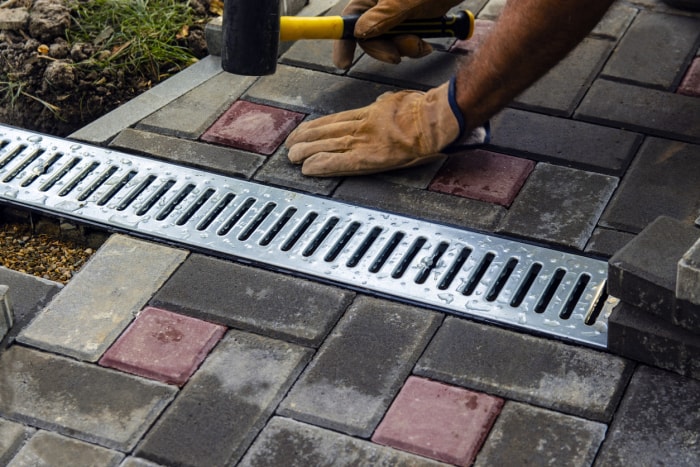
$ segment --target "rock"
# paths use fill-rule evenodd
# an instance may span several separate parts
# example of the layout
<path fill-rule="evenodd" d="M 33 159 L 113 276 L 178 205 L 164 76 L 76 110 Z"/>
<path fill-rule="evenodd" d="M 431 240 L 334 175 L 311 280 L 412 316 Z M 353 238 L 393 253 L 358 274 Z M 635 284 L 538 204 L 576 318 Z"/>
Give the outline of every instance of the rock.
<path fill-rule="evenodd" d="M 29 11 L 25 8 L 0 8 L 0 30 L 11 30 L 15 31 L 20 30 L 26 27 L 29 16 Z"/>
<path fill-rule="evenodd" d="M 29 14 L 29 31 L 32 37 L 37 38 L 43 42 L 49 42 L 53 39 L 60 36 L 64 36 L 66 31 L 70 26 L 71 21 L 70 16 L 70 10 L 63 0 L 58 1 L 52 0 L 36 0 Z"/>

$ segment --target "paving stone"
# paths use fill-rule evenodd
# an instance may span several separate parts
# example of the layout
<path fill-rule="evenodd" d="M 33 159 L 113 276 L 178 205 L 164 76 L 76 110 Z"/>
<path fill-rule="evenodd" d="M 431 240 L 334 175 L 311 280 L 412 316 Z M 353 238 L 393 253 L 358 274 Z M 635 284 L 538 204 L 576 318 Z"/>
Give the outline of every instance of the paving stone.
<path fill-rule="evenodd" d="M 0 418 L 0 465 L 6 466 L 25 441 L 33 434 L 34 430 L 21 424 Z"/>
<path fill-rule="evenodd" d="M 131 450 L 144 433 L 174 396 L 176 388 L 70 359 L 14 345 L 0 354 L 0 413 L 4 417 L 110 448 L 125 451 Z"/>
<path fill-rule="evenodd" d="M 408 89 L 415 89 L 426 90 L 440 85 L 450 80 L 455 74 L 458 61 L 457 55 L 444 52 L 436 51 L 420 59 L 404 58 L 400 64 L 390 64 L 379 61 L 367 55 L 363 55 L 347 74 L 350 76 L 361 79 L 366 79 Z"/>
<path fill-rule="evenodd" d="M 372 437 L 372 441 L 406 451 L 452 464 L 470 466 L 504 404 L 502 399 L 433 381 L 410 376 Z"/>
<path fill-rule="evenodd" d="M 136 452 L 137 456 L 168 465 L 203 466 L 230 465 L 235 464 L 249 446 L 310 357 L 312 351 L 299 346 L 239 331 L 230 331 L 207 359 L 145 438 Z"/>
<path fill-rule="evenodd" d="M 629 233 L 603 228 L 596 228 L 593 233 L 584 251 L 590 254 L 606 258 L 610 258 L 612 256 L 634 238 L 634 235 Z"/>
<path fill-rule="evenodd" d="M 632 159 L 642 140 L 642 135 L 623 130 L 599 126 L 581 122 L 518 110 L 506 109 L 497 115 L 491 122 L 492 131 L 491 146 L 496 150 L 536 160 L 557 163 L 572 167 L 614 175 L 622 175 Z"/>
<path fill-rule="evenodd" d="M 101 365 L 117 369 L 170 384 L 183 385 L 225 333 L 226 327 L 152 307 L 146 307 L 100 360 Z"/>
<path fill-rule="evenodd" d="M 377 83 L 371 83 L 366 81 L 283 65 L 279 65 L 275 74 L 260 78 L 243 96 L 248 100 L 275 106 L 282 106 L 289 109 L 310 114 L 317 113 L 323 115 L 361 107 L 371 104 L 380 95 L 389 91 L 398 91 L 399 88 Z"/>
<path fill-rule="evenodd" d="M 10 462 L 8 467 L 63 467 L 90 466 L 113 467 L 119 465 L 124 456 L 122 453 L 97 446 L 46 431 L 40 431 L 33 436 Z"/>
<path fill-rule="evenodd" d="M 659 216 L 669 216 L 690 223 L 700 214 L 700 186 L 697 182 L 700 178 L 700 146 L 653 138 L 647 138 L 603 215 L 600 225 L 634 233 L 638 233 Z"/>
<path fill-rule="evenodd" d="M 529 175 L 535 167 L 535 163 L 529 160 L 478 149 L 465 152 L 457 156 L 452 156 L 443 166 L 431 183 L 430 190 L 464 197 L 501 205 L 506 207 L 510 205 Z"/>
<path fill-rule="evenodd" d="M 613 311 L 609 318 L 608 349 L 616 354 L 657 367 L 666 369 L 685 376 L 700 379 L 700 333 L 689 331 L 679 326 L 674 325 L 663 319 L 651 315 L 644 310 L 622 302 Z"/>
<path fill-rule="evenodd" d="M 261 155 L 226 147 L 191 141 L 133 129 L 125 129 L 110 143 L 110 147 L 134 152 L 138 152 L 174 163 L 191 166 L 196 168 L 218 173 L 228 176 L 250 178 L 265 161 L 265 157 Z"/>
<path fill-rule="evenodd" d="M 421 467 L 426 466 L 447 466 L 445 464 L 369 442 L 282 417 L 273 417 L 265 428 L 240 463 L 240 467 L 265 467 L 273 465 L 284 465 L 290 467 L 302 467 L 328 465 L 347 467 L 362 465 Z"/>
<path fill-rule="evenodd" d="M 352 435 L 366 437 L 370 436 L 440 322 L 442 318 L 440 314 L 408 306 L 362 296 L 356 300 L 340 321 L 281 405 L 280 414 Z"/>
<path fill-rule="evenodd" d="M 266 155 L 271 155 L 304 118 L 304 114 L 264 105 L 238 100 L 231 105 L 202 136 L 202 140 Z"/>
<path fill-rule="evenodd" d="M 540 163 L 535 168 L 499 226 L 499 232 L 582 250 L 592 234 L 598 220 L 617 185 L 618 179 L 610 176 L 548 164 Z"/>
<path fill-rule="evenodd" d="M 500 15 L 508 0 L 489 0 L 482 10 L 480 11 L 478 16 L 479 18 L 494 19 L 498 18 Z"/>
<path fill-rule="evenodd" d="M 655 86 L 669 91 L 677 85 L 688 62 L 694 55 L 700 42 L 700 18 L 663 14 L 640 11 L 623 37 L 601 74 L 613 78 Z"/>
<path fill-rule="evenodd" d="M 202 255 L 192 255 L 159 291 L 151 301 L 152 305 L 215 322 L 311 346 L 319 345 L 354 297 L 355 293 L 335 287 L 295 278 L 288 275 L 270 272 Z"/>
<path fill-rule="evenodd" d="M 414 369 L 415 374 L 505 398 L 527 403 L 596 421 L 609 422 L 632 372 L 633 364 L 625 359 L 594 350 L 518 333 L 455 318 L 447 318 Z"/>
<path fill-rule="evenodd" d="M 590 35 L 604 37 L 614 39 L 620 39 L 627 30 L 632 21 L 639 11 L 632 6 L 624 3 L 615 2 L 604 16 L 594 28 Z"/>
<path fill-rule="evenodd" d="M 160 465 L 150 461 L 141 458 L 135 457 L 128 457 L 121 463 L 119 467 L 160 467 Z"/>
<path fill-rule="evenodd" d="M 334 193 L 335 198 L 348 202 L 432 221 L 447 223 L 462 227 L 473 228 L 481 230 L 493 230 L 505 213 L 504 207 L 456 196 L 416 189 L 383 181 L 374 177 L 353 177 L 345 180 Z"/>
<path fill-rule="evenodd" d="M 575 113 L 575 118 L 617 127 L 622 127 L 635 131 L 639 131 L 652 135 L 694 143 L 700 143 L 700 131 L 698 131 L 698 115 L 700 115 L 700 99 L 693 97 L 633 85 L 598 79 L 593 84 Z"/>
<path fill-rule="evenodd" d="M 255 175 L 255 180 L 261 182 L 311 193 L 329 196 L 342 180 L 338 177 L 312 177 L 304 176 L 301 172 L 301 166 L 293 164 L 288 160 L 288 149 L 282 145 L 276 153 L 269 157 L 263 166 Z"/>
<path fill-rule="evenodd" d="M 199 138 L 230 105 L 255 81 L 256 77 L 246 77 L 222 72 L 208 80 L 142 120 L 138 123 L 137 128 L 143 130 L 182 138 L 195 139 Z"/>
<path fill-rule="evenodd" d="M 420 189 L 426 189 L 446 160 L 440 159 L 433 162 L 416 167 L 394 170 L 373 175 L 373 177 L 395 184 Z"/>
<path fill-rule="evenodd" d="M 677 267 L 678 263 L 685 253 L 700 237 L 700 229 L 669 217 L 661 216 L 653 222 L 623 248 L 611 258 L 608 264 L 608 276 L 607 289 L 609 294 L 629 304 L 640 308 L 675 325 L 680 325 L 700 333 L 700 318 L 678 312 L 676 301 Z"/>
<path fill-rule="evenodd" d="M 13 309 L 13 326 L 8 335 L 10 340 L 16 336 L 52 298 L 57 293 L 63 288 L 62 284 L 44 279 L 31 275 L 19 272 L 0 266 L 0 283 L 9 286 L 8 295 L 11 301 Z"/>
<path fill-rule="evenodd" d="M 515 106 L 565 117 L 571 116 L 612 51 L 615 43 L 608 40 L 592 38 L 586 38 L 564 59 L 514 100 Z"/>
<path fill-rule="evenodd" d="M 690 248 L 689 248 L 678 263 L 676 291 L 676 295 L 678 299 L 687 301 L 691 304 L 700 305 L 700 239 Z"/>
<path fill-rule="evenodd" d="M 656 465 L 683 466 L 700 465 L 700 453 L 697 437 L 700 432 L 700 418 L 697 413 L 700 402 L 700 382 L 680 377 L 671 373 L 642 366 L 635 373 L 596 460 L 595 466 L 624 465 Z"/>
<path fill-rule="evenodd" d="M 695 97 L 700 97 L 700 58 L 695 58 L 686 73 L 677 91 L 680 94 Z"/>
<path fill-rule="evenodd" d="M 474 465 L 480 467 L 499 465 L 567 465 L 576 466 L 591 465 L 605 436 L 607 425 L 515 402 L 508 401 L 503 409 Z"/>
<path fill-rule="evenodd" d="M 280 63 L 287 65 L 301 67 L 319 71 L 341 75 L 345 74 L 345 70 L 337 69 L 333 63 L 332 58 L 333 41 L 325 40 L 301 40 L 294 43 L 280 58 Z M 355 60 L 362 55 L 362 50 L 358 47 L 355 52 Z"/>
<path fill-rule="evenodd" d="M 14 314 L 11 300 L 9 294 L 9 286 L 0 283 L 0 343 L 2 341 L 12 327 L 14 322 Z M 2 346 L 0 346 L 0 350 L 2 350 Z"/>
<path fill-rule="evenodd" d="M 122 332 L 152 295 L 187 256 L 188 252 L 120 235 L 113 235 L 107 241 L 68 284 L 17 338 L 20 342 L 87 361 L 95 362 Z M 124 274 L 123 265 L 129 265 L 129 274 Z"/>
<path fill-rule="evenodd" d="M 105 144 L 126 128 L 133 125 L 211 78 L 221 73 L 221 64 L 220 57 L 208 56 L 164 81 L 147 92 L 140 95 L 71 134 L 69 138 L 80 140 L 96 144 Z"/>

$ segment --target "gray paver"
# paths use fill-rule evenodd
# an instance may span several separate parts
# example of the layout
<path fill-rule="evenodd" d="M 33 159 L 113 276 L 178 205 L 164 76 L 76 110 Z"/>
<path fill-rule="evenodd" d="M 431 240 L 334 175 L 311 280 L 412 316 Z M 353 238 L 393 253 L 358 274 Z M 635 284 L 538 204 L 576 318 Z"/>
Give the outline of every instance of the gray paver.
<path fill-rule="evenodd" d="M 245 77 L 222 72 L 168 104 L 139 122 L 135 128 L 183 138 L 198 139 L 205 130 L 255 81 L 256 77 Z"/>
<path fill-rule="evenodd" d="M 692 332 L 649 314 L 644 310 L 632 306 L 623 302 L 615 308 L 609 318 L 608 350 L 617 354 L 683 375 L 700 379 L 700 334 Z"/>
<path fill-rule="evenodd" d="M 221 72 L 221 62 L 219 57 L 208 56 L 151 89 L 147 92 L 140 95 L 70 135 L 69 137 L 75 139 L 97 144 L 106 143 L 124 129 L 132 125 L 176 99 L 186 92 L 203 83 Z"/>
<path fill-rule="evenodd" d="M 509 401 L 505 405 L 475 462 L 475 467 L 518 465 L 565 465 L 578 466 L 591 465 L 604 438 L 607 425 L 542 409 L 519 403 Z"/>
<path fill-rule="evenodd" d="M 680 324 L 692 330 L 700 332 L 700 322 L 679 318 L 676 307 L 677 264 L 685 253 L 700 237 L 700 229 L 669 217 L 662 216 L 655 220 L 629 243 L 610 259 L 608 267 L 608 293 L 621 300 L 675 324 Z"/>
<path fill-rule="evenodd" d="M 117 466 L 124 457 L 122 453 L 97 446 L 46 431 L 40 431 L 31 438 L 9 464 L 8 467 L 73 467 L 77 466 L 110 467 Z"/>
<path fill-rule="evenodd" d="M 274 75 L 262 77 L 245 93 L 244 98 L 268 105 L 282 106 L 295 111 L 310 113 L 327 114 L 361 107 L 371 104 L 380 95 L 388 91 L 398 91 L 399 89 L 391 86 L 299 68 L 283 65 L 279 65 Z"/>
<path fill-rule="evenodd" d="M 700 417 L 697 412 L 700 405 L 700 382 L 681 377 L 664 371 L 641 366 L 635 373 L 594 465 L 602 467 L 613 465 L 648 465 L 687 466 L 700 465 L 700 450 L 697 437 L 700 432 Z"/>
<path fill-rule="evenodd" d="M 617 127 L 623 127 L 628 129 L 662 137 L 695 143 L 700 143 L 700 132 L 697 125 L 697 117 L 700 113 L 700 99 L 694 97 L 611 81 L 599 78 L 592 85 L 575 114 L 575 118 Z"/>
<path fill-rule="evenodd" d="M 353 298 L 354 293 L 334 287 L 294 278 L 288 275 L 270 272 L 202 255 L 192 255 L 158 292 L 151 301 L 152 305 L 204 319 L 307 345 L 318 346 Z"/>
<path fill-rule="evenodd" d="M 692 304 L 696 305 L 700 305 L 700 240 L 697 240 L 693 246 L 686 251 L 678 265 L 677 275 L 676 294 L 679 299 L 687 301 Z"/>
<path fill-rule="evenodd" d="M 141 458 L 135 457 L 128 457 L 121 463 L 119 467 L 160 467 L 160 465 L 150 461 Z"/>
<path fill-rule="evenodd" d="M 451 224 L 462 227 L 488 230 L 492 230 L 499 222 L 507 210 L 501 206 L 456 196 L 422 190 L 387 182 L 378 177 L 352 177 L 345 180 L 334 193 L 334 197 L 343 201 L 380 209 L 414 217 Z"/>
<path fill-rule="evenodd" d="M 262 168 L 255 174 L 255 180 L 261 182 L 277 186 L 299 190 L 315 194 L 326 195 L 330 195 L 340 182 L 340 178 L 336 177 L 310 177 L 304 176 L 301 172 L 301 166 L 292 164 L 288 158 L 288 151 L 283 145 L 267 160 Z"/>
<path fill-rule="evenodd" d="M 492 132 L 491 145 L 500 151 L 540 161 L 546 161 L 613 175 L 621 175 L 630 163 L 642 139 L 641 135 L 627 131 L 599 126 L 581 122 L 518 110 L 506 109 L 492 120 Z"/>
<path fill-rule="evenodd" d="M 625 32 L 636 15 L 638 10 L 630 5 L 624 3 L 616 2 L 610 8 L 603 18 L 594 28 L 591 34 L 595 36 L 600 36 L 615 39 L 619 39 Z"/>
<path fill-rule="evenodd" d="M 515 400 L 528 403 L 597 421 L 606 422 L 610 420 L 631 374 L 633 365 L 627 360 L 601 352 L 513 332 L 460 319 L 448 318 L 443 325 L 416 366 L 415 373 L 420 375 Z"/>
<path fill-rule="evenodd" d="M 176 388 L 81 362 L 14 345 L 0 354 L 0 414 L 8 418 L 110 448 L 127 451 L 132 448 L 175 394 Z"/>
<path fill-rule="evenodd" d="M 576 47 L 566 58 L 528 89 L 517 97 L 514 102 L 519 106 L 538 111 L 544 111 L 551 115 L 570 116 L 597 75 L 613 48 L 614 43 L 608 40 L 587 38 Z"/>
<path fill-rule="evenodd" d="M 2 341 L 12 327 L 14 320 L 14 314 L 12 304 L 9 295 L 9 286 L 0 283 L 0 343 Z M 2 350 L 2 346 L 0 346 L 0 350 Z"/>
<path fill-rule="evenodd" d="M 354 466 L 363 465 L 416 467 L 431 466 L 445 466 L 445 464 L 363 440 L 355 438 L 282 417 L 273 417 L 239 465 L 249 467 L 286 466 L 290 467 L 327 466 Z"/>
<path fill-rule="evenodd" d="M 408 306 L 362 296 L 358 298 L 340 321 L 308 367 L 294 386 L 280 408 L 280 414 L 352 435 L 369 437 L 379 422 L 442 318 L 440 314 Z"/>
<path fill-rule="evenodd" d="M 23 443 L 30 437 L 34 430 L 21 424 L 0 418 L 0 465 L 6 466 L 9 461 L 20 448 Z"/>
<path fill-rule="evenodd" d="M 440 85 L 450 80 L 455 73 L 459 56 L 451 53 L 436 51 L 421 59 L 415 60 L 406 58 L 399 64 L 390 64 L 378 61 L 367 55 L 362 56 L 347 74 L 350 76 L 380 82 L 409 89 L 419 89 L 426 90 Z"/>
<path fill-rule="evenodd" d="M 264 156 L 230 148 L 185 140 L 160 134 L 130 129 L 125 129 L 110 143 L 111 147 L 128 151 L 144 153 L 167 161 L 191 166 L 212 172 L 216 172 L 229 176 L 250 178 L 265 160 Z"/>
<path fill-rule="evenodd" d="M 616 51 L 606 65 L 602 74 L 611 77 L 656 86 L 669 91 L 680 82 L 685 68 L 696 52 L 700 38 L 700 18 L 664 14 L 642 11 L 637 16 L 617 47 Z"/>
<path fill-rule="evenodd" d="M 300 40 L 293 44 L 280 58 L 280 63 L 292 66 L 299 66 L 310 69 L 341 75 L 345 73 L 345 70 L 341 70 L 335 67 L 332 61 L 332 57 L 333 41 L 323 40 Z M 358 46 L 355 53 L 355 60 L 363 53 Z"/>
<path fill-rule="evenodd" d="M 302 347 L 264 337 L 232 330 L 219 344 L 146 437 L 137 450 L 137 455 L 167 465 L 215 466 L 235 463 L 253 440 L 310 357 L 311 351 Z"/>
<path fill-rule="evenodd" d="M 51 298 L 63 288 L 62 284 L 44 279 L 31 275 L 19 272 L 0 266 L 0 283 L 8 286 L 9 290 L 8 294 L 12 303 L 14 318 L 14 324 L 9 334 L 11 339 L 18 334 L 51 299 Z"/>
<path fill-rule="evenodd" d="M 188 252 L 120 235 L 113 235 L 107 241 L 69 283 L 17 338 L 20 342 L 87 361 L 97 361 L 154 293 L 185 258 Z M 123 268 L 128 265 L 128 274 Z"/>
<path fill-rule="evenodd" d="M 694 221 L 700 211 L 700 186 L 697 182 L 700 178 L 700 146 L 653 138 L 649 138 L 642 147 L 603 215 L 601 219 L 601 225 L 635 233 L 639 232 L 658 217 L 663 215 L 690 222 Z"/>
<path fill-rule="evenodd" d="M 634 235 L 629 233 L 603 228 L 596 228 L 593 233 L 585 249 L 585 252 L 594 255 L 608 258 L 612 256 L 634 238 Z"/>
<path fill-rule="evenodd" d="M 582 250 L 592 234 L 598 220 L 617 185 L 618 179 L 610 176 L 548 164 L 540 163 L 534 169 L 498 228 L 498 232 L 515 235 Z"/>

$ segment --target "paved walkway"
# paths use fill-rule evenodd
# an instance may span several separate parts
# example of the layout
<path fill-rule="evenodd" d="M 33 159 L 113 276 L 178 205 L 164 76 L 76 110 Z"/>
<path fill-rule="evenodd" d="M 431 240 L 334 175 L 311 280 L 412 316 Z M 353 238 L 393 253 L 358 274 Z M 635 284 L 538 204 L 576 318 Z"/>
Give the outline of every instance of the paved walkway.
<path fill-rule="evenodd" d="M 615 354 L 535 336 L 364 293 L 114 233 L 67 286 L 0 269 L 0 283 L 7 284 L 17 318 L 8 347 L 0 352 L 0 465 L 22 466 L 281 465 L 510 465 L 700 466 L 700 381 L 681 374 L 697 375 L 698 333 L 687 344 L 694 370 L 672 371 Z M 619 1 L 592 34 L 562 63 L 494 119 L 491 145 L 426 167 L 369 177 L 321 179 L 303 177 L 276 142 L 283 140 L 289 128 L 258 123 L 310 117 L 368 104 L 383 92 L 400 88 L 425 89 L 448 80 L 458 55 L 470 53 L 491 26 L 504 1 L 469 0 L 463 3 L 479 17 L 476 39 L 465 43 L 434 42 L 439 50 L 424 59 L 390 67 L 361 56 L 346 75 L 331 68 L 329 42 L 298 42 L 284 51 L 276 74 L 257 79 L 221 73 L 219 58 L 211 56 L 71 136 L 75 139 L 185 164 L 257 182 L 608 258 L 632 240 L 659 216 L 668 216 L 692 230 L 700 212 L 700 15 L 680 12 L 653 0 Z"/>

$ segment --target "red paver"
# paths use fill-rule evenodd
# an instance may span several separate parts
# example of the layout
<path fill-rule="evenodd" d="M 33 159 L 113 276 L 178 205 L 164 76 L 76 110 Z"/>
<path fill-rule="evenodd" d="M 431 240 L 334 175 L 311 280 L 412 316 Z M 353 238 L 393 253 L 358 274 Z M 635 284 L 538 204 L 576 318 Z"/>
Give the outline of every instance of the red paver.
<path fill-rule="evenodd" d="M 204 133 L 201 139 L 205 141 L 224 145 L 265 155 L 270 155 L 275 151 L 291 132 L 304 118 L 304 114 L 264 105 L 238 100 Z"/>
<path fill-rule="evenodd" d="M 463 466 L 471 464 L 502 408 L 504 401 L 499 398 L 422 378 L 411 376 L 407 381 L 372 437 L 372 441 L 441 461 Z"/>
<path fill-rule="evenodd" d="M 494 21 L 477 19 L 479 20 L 475 20 L 475 28 L 472 37 L 466 40 L 457 40 L 450 49 L 450 52 L 464 54 L 473 53 L 478 48 L 489 33 L 495 23 Z"/>
<path fill-rule="evenodd" d="M 700 57 L 696 57 L 689 68 L 684 77 L 677 91 L 680 94 L 697 97 L 700 97 Z"/>
<path fill-rule="evenodd" d="M 534 168 L 535 163 L 529 160 L 478 149 L 468 151 L 452 156 L 435 176 L 429 187 L 430 190 L 475 199 L 508 207 L 512 202 L 527 178 Z"/>
<path fill-rule="evenodd" d="M 129 327 L 103 356 L 99 363 L 102 365 L 167 383 L 181 386 L 185 383 L 226 331 L 226 327 L 153 307 L 146 307 Z"/>

